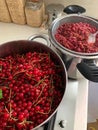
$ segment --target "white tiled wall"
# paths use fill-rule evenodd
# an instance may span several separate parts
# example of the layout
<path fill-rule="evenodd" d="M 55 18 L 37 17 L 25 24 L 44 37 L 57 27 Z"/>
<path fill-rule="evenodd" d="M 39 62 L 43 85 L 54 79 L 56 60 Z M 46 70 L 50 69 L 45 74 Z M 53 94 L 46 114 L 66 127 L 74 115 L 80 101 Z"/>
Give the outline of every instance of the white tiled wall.
<path fill-rule="evenodd" d="M 46 4 L 46 5 L 52 3 L 60 3 L 64 5 L 65 7 L 69 5 L 74 4 L 79 5 L 85 8 L 86 10 L 86 15 L 93 17 L 98 19 L 98 0 L 44 0 Z"/>

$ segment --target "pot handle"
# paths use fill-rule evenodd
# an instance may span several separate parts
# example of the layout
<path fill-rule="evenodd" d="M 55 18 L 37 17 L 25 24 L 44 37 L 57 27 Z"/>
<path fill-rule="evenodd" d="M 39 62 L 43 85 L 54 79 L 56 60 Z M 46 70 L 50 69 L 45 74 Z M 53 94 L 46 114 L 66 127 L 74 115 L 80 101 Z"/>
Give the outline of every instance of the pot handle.
<path fill-rule="evenodd" d="M 81 62 L 77 64 L 77 67 L 80 73 L 87 79 L 93 82 L 98 82 L 98 67 L 95 60 L 82 60 Z"/>
<path fill-rule="evenodd" d="M 35 39 L 40 39 L 41 40 L 42 39 L 46 41 L 45 43 L 48 44 L 46 45 L 50 47 L 51 46 L 48 35 L 46 34 L 36 34 L 31 36 L 27 39 L 30 40 L 34 41 Z M 37 41 L 38 40 L 36 40 L 36 41 Z M 44 43 L 43 42 L 43 44 L 44 44 Z"/>

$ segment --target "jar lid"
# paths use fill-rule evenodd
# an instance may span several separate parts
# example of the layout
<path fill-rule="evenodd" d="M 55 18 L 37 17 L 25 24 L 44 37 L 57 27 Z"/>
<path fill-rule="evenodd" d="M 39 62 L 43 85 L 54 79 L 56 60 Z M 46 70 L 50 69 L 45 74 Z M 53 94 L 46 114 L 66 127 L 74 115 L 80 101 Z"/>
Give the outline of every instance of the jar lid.
<path fill-rule="evenodd" d="M 31 8 L 33 10 L 37 10 L 41 8 L 43 1 L 44 0 L 36 1 L 27 0 L 26 5 L 27 8 Z"/>

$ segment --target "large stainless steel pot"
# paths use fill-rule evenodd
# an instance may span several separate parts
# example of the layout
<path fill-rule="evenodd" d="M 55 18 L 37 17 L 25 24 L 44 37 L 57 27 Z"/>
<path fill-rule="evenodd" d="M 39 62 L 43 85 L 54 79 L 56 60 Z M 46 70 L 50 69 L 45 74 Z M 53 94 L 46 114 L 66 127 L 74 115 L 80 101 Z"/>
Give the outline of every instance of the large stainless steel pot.
<path fill-rule="evenodd" d="M 68 70 L 68 76 L 71 78 L 76 79 L 82 77 L 79 75 L 81 75 L 78 70 L 78 69 L 80 70 L 83 75 L 88 79 L 93 81 L 98 82 L 98 77 L 97 75 L 97 79 L 96 79 L 92 77 L 90 77 L 90 75 L 93 76 L 88 72 L 84 72 L 85 70 L 85 65 L 86 64 L 86 68 L 88 65 L 90 69 L 91 68 L 88 61 L 90 61 L 90 63 L 94 65 L 92 66 L 97 68 L 96 70 L 98 71 L 98 70 L 96 63 L 96 62 L 98 58 L 98 52 L 96 53 L 82 53 L 73 51 L 68 49 L 64 47 L 56 41 L 55 37 L 55 33 L 56 33 L 58 27 L 65 23 L 69 23 L 84 22 L 88 23 L 96 27 L 97 29 L 98 27 L 98 22 L 95 20 L 89 17 L 75 14 L 71 14 L 71 15 L 64 16 L 60 18 L 58 18 L 55 20 L 54 20 L 49 29 L 49 34 L 50 40 L 53 46 L 62 53 L 63 57 L 63 59 L 65 62 L 66 66 Z M 83 63 L 85 60 L 86 62 L 87 63 L 83 64 Z M 82 64 L 80 64 L 81 62 L 82 60 Z M 77 66 L 78 68 L 77 70 Z"/>
<path fill-rule="evenodd" d="M 48 52 L 50 54 L 50 58 L 54 60 L 53 61 L 57 64 L 61 66 L 62 72 L 62 79 L 63 85 L 62 87 L 64 92 L 63 96 L 65 93 L 67 82 L 67 75 L 65 66 L 62 60 L 58 54 L 48 46 L 40 42 L 33 41 L 29 40 L 19 40 L 17 41 L 13 41 L 5 43 L 0 45 L 0 58 L 5 57 L 9 55 L 17 54 L 17 53 L 19 54 L 23 54 L 29 51 L 32 52 L 36 51 L 39 52 Z M 34 130 L 45 124 L 56 112 L 58 108 L 58 106 L 53 113 L 48 117 L 48 119 L 43 122 L 35 128 L 32 130 Z M 29 38 L 32 39 L 32 38 L 33 37 Z M 62 98 L 63 100 L 63 97 Z"/>

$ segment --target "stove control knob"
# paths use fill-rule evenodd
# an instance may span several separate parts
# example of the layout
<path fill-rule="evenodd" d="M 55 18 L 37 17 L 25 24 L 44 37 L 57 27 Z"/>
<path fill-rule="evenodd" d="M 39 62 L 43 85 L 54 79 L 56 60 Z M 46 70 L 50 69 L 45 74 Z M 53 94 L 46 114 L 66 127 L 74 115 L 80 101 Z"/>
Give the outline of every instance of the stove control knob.
<path fill-rule="evenodd" d="M 59 124 L 61 128 L 65 128 L 67 123 L 67 121 L 65 120 L 61 120 L 59 123 Z"/>

